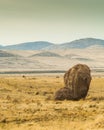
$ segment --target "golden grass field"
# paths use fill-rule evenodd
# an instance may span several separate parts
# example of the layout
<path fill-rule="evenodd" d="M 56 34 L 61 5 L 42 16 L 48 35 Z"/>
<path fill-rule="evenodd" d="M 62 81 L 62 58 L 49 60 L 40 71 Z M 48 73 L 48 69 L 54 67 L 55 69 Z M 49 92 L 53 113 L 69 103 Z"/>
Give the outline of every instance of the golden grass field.
<path fill-rule="evenodd" d="M 104 78 L 102 77 L 93 77 L 91 83 L 89 92 L 85 100 L 75 101 L 55 101 L 54 99 L 54 95 L 55 91 L 64 86 L 63 80 L 63 76 L 55 76 L 47 75 L 45 76 L 33 76 L 21 77 L 17 76 L 13 77 L 5 77 L 1 76 L 0 79 L 0 130 L 104 130 Z"/>

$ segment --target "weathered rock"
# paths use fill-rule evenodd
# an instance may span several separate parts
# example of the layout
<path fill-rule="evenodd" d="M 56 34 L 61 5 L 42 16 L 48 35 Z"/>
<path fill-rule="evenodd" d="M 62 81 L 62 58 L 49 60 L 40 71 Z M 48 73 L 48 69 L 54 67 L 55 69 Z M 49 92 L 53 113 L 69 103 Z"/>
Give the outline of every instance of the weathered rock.
<path fill-rule="evenodd" d="M 65 74 L 64 77 L 65 86 L 69 88 L 71 93 L 74 100 L 78 100 L 82 98 L 85 98 L 89 89 L 90 84 L 91 80 L 90 68 L 86 65 L 84 64 L 78 64 L 68 70 Z"/>
<path fill-rule="evenodd" d="M 85 98 L 88 92 L 90 83 L 91 82 L 91 78 L 90 69 L 87 65 L 82 64 L 78 64 L 68 70 L 65 74 L 64 77 L 65 87 L 58 90 L 55 94 L 55 100 L 65 100 L 63 99 L 72 100 L 78 100 L 82 98 Z"/>

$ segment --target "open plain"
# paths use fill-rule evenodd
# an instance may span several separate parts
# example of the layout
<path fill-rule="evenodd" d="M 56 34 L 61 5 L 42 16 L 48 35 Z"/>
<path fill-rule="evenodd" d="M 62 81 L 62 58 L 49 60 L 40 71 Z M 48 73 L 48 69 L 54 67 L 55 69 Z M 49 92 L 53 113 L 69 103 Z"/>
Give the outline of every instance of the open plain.
<path fill-rule="evenodd" d="M 28 76 L 24 75 L 18 76 L 1 76 L 0 79 L 0 130 L 54 130 L 103 130 L 104 128 L 104 78 L 99 76 L 93 77 L 91 83 L 89 91 L 87 96 L 85 100 L 73 101 L 66 101 L 68 100 L 60 101 L 55 101 L 54 99 L 54 95 L 55 91 L 64 86 L 63 79 L 63 75 L 53 75 L 49 74 L 51 75 L 43 75 Z"/>

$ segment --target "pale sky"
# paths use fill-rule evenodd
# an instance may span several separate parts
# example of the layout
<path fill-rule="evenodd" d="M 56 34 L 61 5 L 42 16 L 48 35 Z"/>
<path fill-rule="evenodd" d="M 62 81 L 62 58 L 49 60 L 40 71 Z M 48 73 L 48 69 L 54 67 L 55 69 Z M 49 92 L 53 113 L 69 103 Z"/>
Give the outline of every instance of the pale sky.
<path fill-rule="evenodd" d="M 77 39 L 89 37 L 98 38 L 104 39 L 104 0 L 0 0 L 0 45 L 5 45 L 21 43 L 30 41 L 47 41 L 55 43 L 60 43 L 69 42 Z"/>

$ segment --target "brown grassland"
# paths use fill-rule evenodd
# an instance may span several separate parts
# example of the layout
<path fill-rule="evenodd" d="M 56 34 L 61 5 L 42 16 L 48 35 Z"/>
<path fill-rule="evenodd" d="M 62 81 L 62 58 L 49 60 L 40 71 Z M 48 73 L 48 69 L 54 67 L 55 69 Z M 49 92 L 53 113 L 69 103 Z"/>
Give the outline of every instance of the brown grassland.
<path fill-rule="evenodd" d="M 93 77 L 91 82 L 90 89 L 87 96 L 85 100 L 75 101 L 66 101 L 68 100 L 60 101 L 55 101 L 54 99 L 54 95 L 55 91 L 64 86 L 63 80 L 63 76 L 54 76 L 49 75 L 45 76 L 37 76 L 17 77 L 19 76 L 11 77 L 0 77 L 0 130 L 103 130 L 104 128 L 104 78 L 102 77 Z"/>

